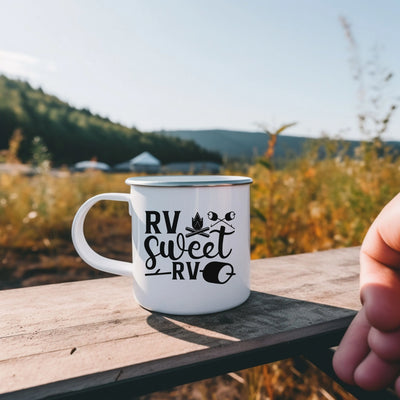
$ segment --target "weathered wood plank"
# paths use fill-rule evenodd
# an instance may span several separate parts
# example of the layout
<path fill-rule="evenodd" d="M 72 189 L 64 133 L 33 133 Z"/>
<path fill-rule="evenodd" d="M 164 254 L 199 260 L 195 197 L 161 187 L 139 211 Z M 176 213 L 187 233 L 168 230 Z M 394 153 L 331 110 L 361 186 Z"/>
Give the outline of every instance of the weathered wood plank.
<path fill-rule="evenodd" d="M 251 280 L 253 289 L 263 291 L 267 293 L 324 304 L 358 310 L 361 306 L 359 298 L 359 247 L 352 247 L 318 252 L 280 257 L 253 261 L 252 266 L 252 276 Z"/>
<path fill-rule="evenodd" d="M 121 277 L 4 291 L 0 293 L 1 316 L 0 325 L 0 393 L 9 393 L 10 398 L 36 398 L 105 385 L 116 381 L 134 384 L 137 390 L 155 374 L 169 384 L 175 377 L 177 385 L 183 377 L 183 370 L 192 377 L 203 377 L 207 370 L 213 373 L 242 368 L 282 356 L 288 351 L 295 352 L 312 345 L 334 346 L 355 312 L 340 307 L 358 308 L 358 248 L 340 250 L 254 261 L 252 265 L 252 294 L 245 304 L 233 310 L 211 315 L 192 317 L 177 317 L 148 312 L 137 305 L 132 298 L 130 279 Z"/>

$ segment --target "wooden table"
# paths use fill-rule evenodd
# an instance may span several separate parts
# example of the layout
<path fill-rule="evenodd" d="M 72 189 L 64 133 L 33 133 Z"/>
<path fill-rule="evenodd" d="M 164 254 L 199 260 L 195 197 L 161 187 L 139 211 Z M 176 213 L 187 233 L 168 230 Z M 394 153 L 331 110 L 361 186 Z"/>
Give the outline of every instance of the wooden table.
<path fill-rule="evenodd" d="M 126 392 L 137 395 L 220 374 L 262 364 L 320 348 L 336 346 L 359 306 L 358 279 L 358 247 L 252 261 L 252 292 L 248 301 L 235 309 L 211 315 L 191 317 L 175 317 L 150 312 L 137 305 L 132 296 L 130 278 L 118 277 L 0 291 L 0 399 L 35 399 L 50 396 L 68 397 L 77 394 L 89 398 L 109 394 L 121 399 Z"/>

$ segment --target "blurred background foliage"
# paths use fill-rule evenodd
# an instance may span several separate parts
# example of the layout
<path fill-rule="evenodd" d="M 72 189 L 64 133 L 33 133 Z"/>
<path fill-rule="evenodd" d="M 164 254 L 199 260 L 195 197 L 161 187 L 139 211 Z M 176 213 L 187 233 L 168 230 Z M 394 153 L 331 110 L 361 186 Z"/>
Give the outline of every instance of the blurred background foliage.
<path fill-rule="evenodd" d="M 252 259 L 359 245 L 369 226 L 380 210 L 398 191 L 400 184 L 400 160 L 388 151 L 381 155 L 381 148 L 358 157 L 342 156 L 339 150 L 325 150 L 330 156 L 320 159 L 320 147 L 326 142 L 322 138 L 320 143 L 309 148 L 301 159 L 289 160 L 284 168 L 271 168 L 271 160 L 240 168 L 255 181 L 251 187 L 251 251 Z M 2 261 L 0 273 L 4 285 L 4 271 L 22 270 L 18 261 L 12 262 L 11 254 L 27 257 L 28 252 L 33 258 L 53 254 L 53 262 L 63 264 L 66 268 L 90 270 L 79 261 L 71 247 L 70 230 L 73 217 L 80 204 L 93 195 L 103 192 L 127 192 L 129 188 L 123 183 L 130 174 L 107 174 L 97 171 L 74 173 L 60 169 L 56 175 L 45 169 L 34 176 L 26 176 L 22 174 L 0 174 L 0 245 Z M 91 211 L 85 227 L 103 252 L 116 252 L 130 259 L 130 221 L 126 209 L 117 202 L 102 202 Z M 237 170 L 227 166 L 222 172 L 226 174 L 237 174 Z M 64 250 L 71 258 L 68 263 L 60 262 Z M 65 280 L 64 274 L 52 275 L 49 280 Z M 44 272 L 38 269 L 37 276 Z"/>

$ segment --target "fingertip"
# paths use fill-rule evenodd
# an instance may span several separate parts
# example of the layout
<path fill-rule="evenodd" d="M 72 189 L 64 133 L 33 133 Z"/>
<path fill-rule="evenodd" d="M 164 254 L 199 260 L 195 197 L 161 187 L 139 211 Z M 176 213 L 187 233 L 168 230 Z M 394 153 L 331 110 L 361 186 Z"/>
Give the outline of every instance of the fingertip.
<path fill-rule="evenodd" d="M 353 320 L 342 339 L 340 344 L 335 352 L 332 362 L 333 367 L 335 372 L 340 379 L 349 384 L 355 384 L 354 377 L 354 373 L 357 367 L 367 355 L 369 351 L 368 342 L 368 335 L 370 327 L 362 309 Z"/>
<path fill-rule="evenodd" d="M 378 355 L 381 359 L 386 360 L 390 362 L 396 362 L 400 360 L 400 330 L 395 331 L 391 332 L 383 332 L 378 330 L 372 327 L 369 332 L 368 338 L 368 342 L 369 346 L 374 353 Z"/>
<path fill-rule="evenodd" d="M 355 385 L 354 373 L 356 366 L 353 364 L 348 362 L 347 356 L 345 351 L 340 347 L 335 351 L 332 361 L 332 365 L 335 372 L 338 377 L 344 382 L 351 385 Z"/>
<path fill-rule="evenodd" d="M 365 390 L 374 391 L 385 389 L 394 382 L 400 371 L 400 364 L 387 362 L 381 359 L 374 353 L 370 352 L 360 365 L 356 369 L 354 373 L 354 380 L 357 385 Z"/>
<path fill-rule="evenodd" d="M 363 306 L 365 310 L 366 316 L 370 324 L 377 329 L 381 331 L 392 331 L 400 329 L 400 297 L 398 289 L 387 286 L 370 284 L 362 288 Z"/>

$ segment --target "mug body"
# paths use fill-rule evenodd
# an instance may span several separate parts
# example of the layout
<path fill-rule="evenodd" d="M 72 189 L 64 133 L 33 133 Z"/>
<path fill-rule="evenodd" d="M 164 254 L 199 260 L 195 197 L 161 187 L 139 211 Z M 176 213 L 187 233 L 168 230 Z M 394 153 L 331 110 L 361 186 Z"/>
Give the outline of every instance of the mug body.
<path fill-rule="evenodd" d="M 126 182 L 131 187 L 130 196 L 130 213 L 132 217 L 132 230 L 134 295 L 138 303 L 149 310 L 178 315 L 189 315 L 211 313 L 228 309 L 243 303 L 250 295 L 250 223 L 249 219 L 251 178 L 231 176 L 161 176 L 129 178 Z"/>

